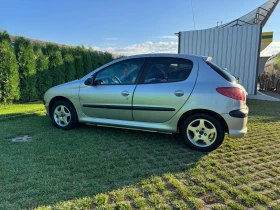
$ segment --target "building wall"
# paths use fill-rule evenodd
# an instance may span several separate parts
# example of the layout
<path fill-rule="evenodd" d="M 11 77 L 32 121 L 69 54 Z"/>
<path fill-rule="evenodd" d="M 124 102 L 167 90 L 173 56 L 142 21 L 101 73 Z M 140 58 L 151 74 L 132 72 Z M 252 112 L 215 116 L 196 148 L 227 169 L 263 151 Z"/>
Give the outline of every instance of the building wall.
<path fill-rule="evenodd" d="M 222 28 L 215 28 L 202 30 L 179 32 L 179 53 L 186 54 L 191 54 L 208 56 L 212 57 L 214 62 L 223 67 L 225 67 L 229 70 L 236 76 L 240 78 L 240 82 L 246 89 L 249 94 L 256 94 L 257 65 L 258 67 L 259 50 L 261 38 L 261 25 L 251 25 L 249 26 Z"/>
<path fill-rule="evenodd" d="M 258 74 L 259 75 L 263 73 L 265 64 L 267 62 L 268 58 L 270 58 L 270 56 L 268 57 L 260 57 L 259 59 Z"/>

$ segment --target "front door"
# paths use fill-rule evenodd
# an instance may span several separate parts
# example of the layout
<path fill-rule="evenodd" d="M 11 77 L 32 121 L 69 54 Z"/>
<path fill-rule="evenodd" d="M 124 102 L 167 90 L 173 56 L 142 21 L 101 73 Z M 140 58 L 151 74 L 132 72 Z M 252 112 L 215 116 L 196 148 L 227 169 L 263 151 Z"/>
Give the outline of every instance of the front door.
<path fill-rule="evenodd" d="M 166 57 L 160 57 L 156 58 L 150 58 L 150 60 L 147 69 L 143 72 L 143 76 L 135 91 L 133 99 L 133 116 L 135 121 L 162 123 L 167 121 L 173 117 L 181 108 L 187 100 L 191 93 L 195 84 L 196 80 L 198 67 L 197 62 L 186 59 Z"/>
<path fill-rule="evenodd" d="M 111 65 L 102 69 L 96 73 L 95 78 L 95 85 L 90 86 L 82 84 L 80 87 L 79 97 L 83 112 L 89 117 L 96 118 L 112 119 L 123 120 L 133 120 L 132 113 L 132 102 L 133 94 L 141 72 L 145 59 L 143 58 L 138 58 L 134 59 L 130 59 L 118 62 Z"/>

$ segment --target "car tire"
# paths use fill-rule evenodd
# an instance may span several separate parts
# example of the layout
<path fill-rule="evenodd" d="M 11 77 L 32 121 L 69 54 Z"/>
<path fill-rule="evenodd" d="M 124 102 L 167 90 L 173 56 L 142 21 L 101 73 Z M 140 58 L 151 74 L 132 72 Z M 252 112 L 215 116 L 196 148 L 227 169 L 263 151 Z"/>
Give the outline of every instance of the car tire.
<path fill-rule="evenodd" d="M 74 128 L 78 126 L 79 123 L 76 111 L 73 105 L 68 101 L 64 100 L 61 100 L 54 103 L 51 108 L 50 115 L 52 121 L 55 126 L 56 127 L 65 130 L 69 130 Z"/>
<path fill-rule="evenodd" d="M 210 115 L 202 113 L 198 114 L 195 114 L 190 116 L 185 119 L 181 127 L 180 128 L 180 132 L 186 145 L 192 149 L 195 150 L 203 152 L 209 152 L 214 150 L 218 148 L 222 143 L 224 139 L 225 134 L 225 130 L 221 124 L 221 122 L 214 117 Z"/>

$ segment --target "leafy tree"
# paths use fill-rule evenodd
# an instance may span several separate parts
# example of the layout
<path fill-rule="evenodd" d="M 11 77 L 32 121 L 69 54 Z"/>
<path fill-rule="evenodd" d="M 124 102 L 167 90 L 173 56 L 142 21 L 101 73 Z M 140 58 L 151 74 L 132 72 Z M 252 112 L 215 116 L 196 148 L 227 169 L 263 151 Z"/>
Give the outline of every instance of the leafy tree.
<path fill-rule="evenodd" d="M 75 56 L 75 63 L 76 73 L 75 78 L 77 79 L 82 77 L 83 76 L 84 76 L 83 61 L 82 57 L 80 56 Z"/>
<path fill-rule="evenodd" d="M 10 37 L 7 31 L 5 30 L 1 32 L 0 30 L 0 42 L 4 41 L 5 40 L 9 42 L 11 42 Z"/>
<path fill-rule="evenodd" d="M 96 51 L 92 51 L 94 50 L 90 51 L 90 55 L 91 59 L 92 67 L 91 66 L 92 70 L 93 70 L 99 67 L 98 64 L 98 52 Z"/>
<path fill-rule="evenodd" d="M 15 42 L 15 51 L 19 67 L 20 85 L 20 99 L 23 101 L 32 101 L 37 99 L 36 82 L 36 66 L 35 55 L 33 49 L 33 47 L 30 41 L 22 37 L 18 37 Z"/>
<path fill-rule="evenodd" d="M 100 51 L 98 53 L 98 57 L 97 61 L 98 67 L 99 67 L 105 64 L 106 63 L 104 53 Z"/>
<path fill-rule="evenodd" d="M 104 54 L 105 63 L 107 63 L 113 61 L 114 59 L 111 53 L 105 52 L 104 52 L 103 56 Z"/>
<path fill-rule="evenodd" d="M 63 61 L 61 52 L 58 46 L 59 45 L 52 44 L 48 44 L 46 45 L 45 54 L 48 56 L 49 60 L 49 67 L 50 73 L 52 80 L 52 86 L 55 86 L 61 84 L 65 82 L 65 69 Z"/>
<path fill-rule="evenodd" d="M 68 53 L 64 55 L 65 72 L 65 80 L 66 82 L 74 80 L 75 78 L 76 71 L 75 66 L 75 61 L 74 56 L 70 53 L 72 52 L 68 52 Z"/>
<path fill-rule="evenodd" d="M 44 55 L 40 46 L 39 46 L 35 48 L 36 64 L 37 75 L 36 73 L 37 81 L 36 85 L 38 96 L 41 100 L 43 98 L 44 94 L 52 85 L 52 80 L 50 72 L 48 68 L 49 64 L 49 60 L 47 56 L 48 55 Z"/>
<path fill-rule="evenodd" d="M 9 40 L 0 38 L 1 40 L 0 43 L 0 102 L 5 103 L 3 104 L 11 103 L 14 101 L 19 100 L 20 95 L 19 88 L 19 78 L 18 67 L 16 59 L 16 57 L 12 48 Z M 0 31 L 0 37 L 2 37 L 3 33 L 1 33 Z"/>
<path fill-rule="evenodd" d="M 90 51 L 85 49 L 83 49 L 82 57 L 83 59 L 84 70 L 84 74 L 86 74 L 92 71 L 93 70 L 92 67 L 92 63 L 90 55 Z"/>
<path fill-rule="evenodd" d="M 83 46 L 75 47 L 69 47 L 65 46 L 61 47 L 57 45 L 49 43 L 45 45 L 31 43 L 28 39 L 21 37 L 16 38 L 14 46 L 14 51 L 11 45 L 10 37 L 7 31 L 0 32 L 0 102 L 9 103 L 20 99 L 23 101 L 31 101 L 39 98 L 43 98 L 44 93 L 51 87 L 77 78 L 81 78 L 85 74 L 114 59 L 111 54 L 106 52 L 99 52 L 92 49 L 87 49 Z"/>

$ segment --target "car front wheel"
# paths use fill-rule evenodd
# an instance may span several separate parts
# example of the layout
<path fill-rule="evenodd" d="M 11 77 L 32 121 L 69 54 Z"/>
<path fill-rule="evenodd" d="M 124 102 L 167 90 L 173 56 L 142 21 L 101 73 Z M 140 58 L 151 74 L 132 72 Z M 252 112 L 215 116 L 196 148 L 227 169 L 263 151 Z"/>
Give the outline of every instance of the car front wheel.
<path fill-rule="evenodd" d="M 206 114 L 194 114 L 185 119 L 180 129 L 180 132 L 183 137 L 185 144 L 191 148 L 198 151 L 207 152 L 213 151 L 221 145 L 224 139 L 225 133 L 224 129 L 219 121 L 215 118 L 210 115 Z"/>
<path fill-rule="evenodd" d="M 74 107 L 71 103 L 65 100 L 61 100 L 56 102 L 52 105 L 50 115 L 53 123 L 56 127 L 64 130 L 68 130 L 74 128 L 78 125 L 78 120 L 75 108 Z"/>

